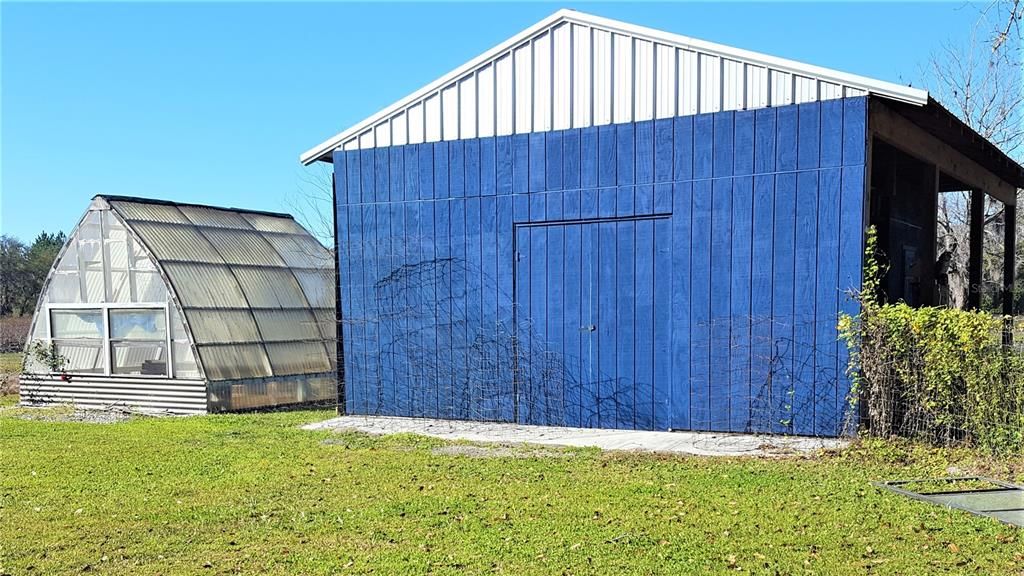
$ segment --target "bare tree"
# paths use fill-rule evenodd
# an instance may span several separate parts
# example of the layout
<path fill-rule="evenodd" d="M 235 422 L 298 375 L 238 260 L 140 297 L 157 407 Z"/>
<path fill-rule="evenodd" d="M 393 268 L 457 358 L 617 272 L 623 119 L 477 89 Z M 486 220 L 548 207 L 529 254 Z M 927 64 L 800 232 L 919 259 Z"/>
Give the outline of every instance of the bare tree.
<path fill-rule="evenodd" d="M 994 0 L 981 9 L 968 39 L 961 44 L 946 43 L 930 60 L 926 73 L 926 83 L 934 97 L 981 135 L 1018 161 L 1024 158 L 1024 91 L 1021 79 L 1021 22 L 1024 0 Z M 949 305 L 959 307 L 965 306 L 968 287 L 969 191 L 942 194 L 939 199 L 937 250 L 948 257 Z M 1003 204 L 987 197 L 984 218 L 983 288 L 1001 286 L 1002 254 L 1002 229 L 1005 224 Z"/>
<path fill-rule="evenodd" d="M 1022 36 L 1022 22 L 1024 22 L 1024 0 L 994 0 L 985 8 L 985 13 L 991 12 L 995 14 L 996 24 L 995 33 L 991 40 L 994 51 L 1000 50 L 1006 42 L 1015 38 L 1019 41 Z M 1018 43 L 1017 50 L 1021 48 Z"/>
<path fill-rule="evenodd" d="M 291 211 L 320 242 L 331 249 L 334 243 L 333 166 L 325 163 L 316 163 L 303 169 L 299 176 L 297 189 L 285 199 Z"/>

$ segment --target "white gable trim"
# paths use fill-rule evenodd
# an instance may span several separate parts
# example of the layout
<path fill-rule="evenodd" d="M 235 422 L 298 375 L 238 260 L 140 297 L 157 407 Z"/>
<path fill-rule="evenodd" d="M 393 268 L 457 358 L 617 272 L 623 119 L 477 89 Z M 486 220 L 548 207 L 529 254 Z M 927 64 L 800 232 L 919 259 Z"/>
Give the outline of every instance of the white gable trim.
<path fill-rule="evenodd" d="M 548 17 L 415 92 L 300 155 L 303 165 L 327 158 L 334 149 L 359 149 L 383 146 L 563 129 L 718 111 L 757 108 L 869 94 L 922 106 L 929 102 L 926 91 L 564 9 Z"/>

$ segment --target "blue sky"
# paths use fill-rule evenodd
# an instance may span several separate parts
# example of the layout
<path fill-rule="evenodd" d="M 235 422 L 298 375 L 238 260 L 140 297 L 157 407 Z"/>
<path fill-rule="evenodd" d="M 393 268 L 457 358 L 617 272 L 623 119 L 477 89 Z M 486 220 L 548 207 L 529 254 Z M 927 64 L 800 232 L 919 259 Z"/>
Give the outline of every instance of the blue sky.
<path fill-rule="evenodd" d="M 919 85 L 927 59 L 945 41 L 963 41 L 977 17 L 977 8 L 961 3 L 624 4 L 612 3 L 287 4 L 207 3 L 153 4 L 0 4 L 0 65 L 0 230 L 29 241 L 41 230 L 71 230 L 95 193 L 119 194 L 290 212 L 308 186 L 309 171 L 299 165 L 298 154 L 454 68 L 561 7 L 565 7 L 881 79 Z"/>

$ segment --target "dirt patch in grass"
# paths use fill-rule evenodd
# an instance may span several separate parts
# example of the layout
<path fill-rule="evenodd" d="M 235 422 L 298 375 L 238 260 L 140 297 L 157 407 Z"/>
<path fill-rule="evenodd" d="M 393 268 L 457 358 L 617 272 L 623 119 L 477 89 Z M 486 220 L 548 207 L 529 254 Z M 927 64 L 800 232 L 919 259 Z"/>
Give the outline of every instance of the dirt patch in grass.
<path fill-rule="evenodd" d="M 41 407 L 26 407 L 14 406 L 6 408 L 0 408 L 0 415 L 8 415 L 22 420 L 52 422 L 75 422 L 84 423 L 107 424 L 122 422 L 129 420 L 138 414 L 129 411 L 115 410 L 91 410 L 77 409 L 69 406 Z"/>

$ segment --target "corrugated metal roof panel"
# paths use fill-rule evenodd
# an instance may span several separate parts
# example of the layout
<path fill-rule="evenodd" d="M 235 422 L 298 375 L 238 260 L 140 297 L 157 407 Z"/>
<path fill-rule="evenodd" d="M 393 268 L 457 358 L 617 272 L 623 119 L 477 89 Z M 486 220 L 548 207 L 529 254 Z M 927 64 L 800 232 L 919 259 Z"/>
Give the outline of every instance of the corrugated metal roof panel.
<path fill-rule="evenodd" d="M 301 155 L 304 164 L 329 157 L 332 150 L 371 148 L 407 142 L 414 143 L 532 132 L 642 120 L 658 117 L 755 108 L 870 93 L 923 106 L 929 99 L 925 91 L 563 9 L 416 92 Z"/>

